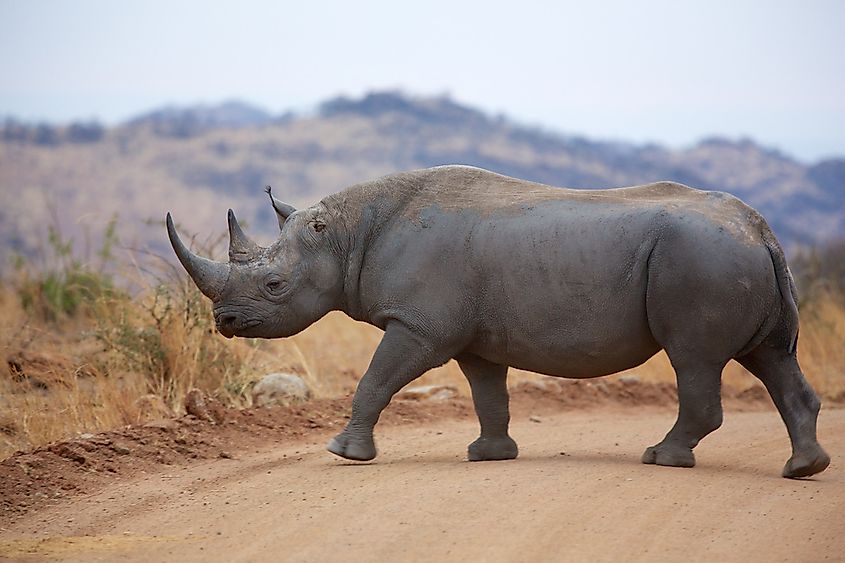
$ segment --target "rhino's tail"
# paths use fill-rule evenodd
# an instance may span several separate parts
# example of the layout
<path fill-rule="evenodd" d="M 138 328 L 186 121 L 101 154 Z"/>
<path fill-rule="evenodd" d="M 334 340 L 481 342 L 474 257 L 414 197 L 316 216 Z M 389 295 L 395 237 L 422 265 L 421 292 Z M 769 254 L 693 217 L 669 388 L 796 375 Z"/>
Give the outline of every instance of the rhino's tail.
<path fill-rule="evenodd" d="M 761 216 L 761 229 L 762 239 L 771 257 L 783 305 L 781 314 L 786 316 L 781 321 L 788 331 L 789 341 L 788 353 L 793 354 L 796 350 L 799 328 L 797 289 L 792 275 L 787 264 L 783 249 L 774 234 Z"/>

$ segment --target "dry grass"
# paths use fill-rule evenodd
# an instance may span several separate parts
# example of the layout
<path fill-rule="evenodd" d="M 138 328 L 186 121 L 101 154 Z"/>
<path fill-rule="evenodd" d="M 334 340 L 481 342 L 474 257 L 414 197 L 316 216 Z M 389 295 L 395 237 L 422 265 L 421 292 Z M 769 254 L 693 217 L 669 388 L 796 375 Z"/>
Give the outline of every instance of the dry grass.
<path fill-rule="evenodd" d="M 0 377 L 0 459 L 15 450 L 32 447 L 75 434 L 142 422 L 181 411 L 184 394 L 192 387 L 200 387 L 232 406 L 248 406 L 250 385 L 271 371 L 292 370 L 303 376 L 317 397 L 334 397 L 353 391 L 380 339 L 382 331 L 334 312 L 297 336 L 282 340 L 224 339 L 213 330 L 208 304 L 191 285 L 181 283 L 147 288 L 137 299 L 118 294 L 99 298 L 75 316 L 54 321 L 41 320 L 23 309 L 13 286 L 0 288 L 0 353 L 7 363 Z M 845 301 L 831 295 L 803 306 L 799 358 L 810 382 L 821 395 L 829 397 L 845 394 Z M 646 381 L 674 381 L 674 374 L 663 352 L 629 372 Z M 453 385 L 466 395 L 469 389 L 455 362 L 430 371 L 414 384 L 443 383 Z M 733 361 L 725 371 L 725 384 L 742 388 L 760 384 Z M 512 369 L 510 384 L 543 376 Z"/>
<path fill-rule="evenodd" d="M 799 338 L 798 355 L 803 370 L 811 384 L 826 397 L 837 397 L 845 394 L 845 296 L 835 292 L 828 292 L 809 302 L 801 310 L 801 330 Z"/>

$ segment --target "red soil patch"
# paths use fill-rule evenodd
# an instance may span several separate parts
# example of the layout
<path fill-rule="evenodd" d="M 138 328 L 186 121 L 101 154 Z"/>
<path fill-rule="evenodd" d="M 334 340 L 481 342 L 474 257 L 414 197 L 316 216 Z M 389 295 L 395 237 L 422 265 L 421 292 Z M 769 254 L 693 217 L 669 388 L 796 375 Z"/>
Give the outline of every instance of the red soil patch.
<path fill-rule="evenodd" d="M 288 442 L 332 434 L 344 426 L 349 416 L 351 396 L 337 399 L 317 400 L 290 407 L 256 408 L 241 410 L 225 409 L 209 400 L 209 416 L 188 415 L 96 434 L 83 434 L 73 439 L 55 443 L 26 452 L 17 452 L 0 463 L 0 526 L 19 519 L 22 515 L 72 495 L 92 492 L 113 482 L 140 474 L 157 472 L 168 466 L 189 464 L 196 460 L 235 457 L 241 452 L 271 443 Z M 637 406 L 676 408 L 677 396 L 674 385 L 643 383 L 635 380 L 613 381 L 578 381 L 550 379 L 522 384 L 511 390 L 511 409 L 514 417 L 557 412 L 565 408 L 597 408 Z M 420 424 L 438 420 L 474 417 L 471 399 L 459 397 L 440 401 L 394 400 L 381 417 L 381 425 Z M 764 389 L 741 391 L 725 388 L 723 394 L 726 405 L 735 410 L 759 409 L 771 404 Z"/>

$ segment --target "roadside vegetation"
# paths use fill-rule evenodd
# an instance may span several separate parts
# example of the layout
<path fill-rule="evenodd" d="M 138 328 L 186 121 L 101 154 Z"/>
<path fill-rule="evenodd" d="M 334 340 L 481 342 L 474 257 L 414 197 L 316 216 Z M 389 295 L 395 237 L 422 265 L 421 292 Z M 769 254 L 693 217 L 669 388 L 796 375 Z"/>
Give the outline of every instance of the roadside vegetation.
<path fill-rule="evenodd" d="M 112 220 L 100 239 L 105 242 L 94 252 L 80 252 L 56 230 L 51 230 L 44 248 L 35 261 L 18 257 L 0 284 L 0 352 L 5 364 L 0 372 L 0 456 L 77 434 L 138 423 L 182 413 L 185 393 L 196 386 L 231 407 L 249 406 L 251 386 L 266 373 L 289 370 L 303 376 L 316 397 L 337 397 L 352 391 L 379 341 L 381 331 L 334 312 L 299 335 L 285 340 L 225 339 L 215 332 L 209 303 L 179 269 L 160 257 L 128 252 L 119 245 Z M 824 398 L 845 396 L 845 245 L 841 242 L 796 254 L 792 261 L 802 296 L 799 358 L 810 382 Z M 674 374 L 665 355 L 661 354 L 628 373 L 646 381 L 674 381 Z M 418 384 L 446 383 L 467 394 L 468 388 L 454 361 L 427 374 Z M 731 363 L 725 371 L 725 384 L 743 388 L 760 384 L 737 364 Z M 542 377 L 513 369 L 510 383 Z M 198 250 L 207 255 L 214 255 L 219 239 Z"/>

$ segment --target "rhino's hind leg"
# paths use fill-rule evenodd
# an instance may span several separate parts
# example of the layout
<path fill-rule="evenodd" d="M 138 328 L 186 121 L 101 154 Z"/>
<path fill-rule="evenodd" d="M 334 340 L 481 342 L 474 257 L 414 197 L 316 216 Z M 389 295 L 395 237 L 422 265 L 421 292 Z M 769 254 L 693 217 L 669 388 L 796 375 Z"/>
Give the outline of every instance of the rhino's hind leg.
<path fill-rule="evenodd" d="M 795 356 L 775 347 L 771 347 L 764 343 L 742 358 L 738 358 L 739 362 L 763 382 L 771 396 L 787 428 L 792 446 L 792 455 L 785 465 L 782 475 L 788 478 L 806 477 L 823 471 L 829 464 L 830 458 L 818 442 L 816 432 L 817 418 L 820 408 L 820 401 L 805 379 Z"/>
<path fill-rule="evenodd" d="M 468 446 L 468 461 L 483 461 L 515 459 L 518 454 L 517 443 L 508 435 L 509 415 L 509 399 L 506 381 L 508 367 L 492 363 L 473 355 L 463 355 L 457 358 L 460 367 L 470 383 L 475 410 L 479 419 L 481 431 L 479 438 Z"/>
<path fill-rule="evenodd" d="M 646 449 L 642 457 L 642 463 L 681 467 L 694 467 L 695 459 L 692 449 L 707 435 L 718 428 L 722 424 L 721 387 L 721 373 L 725 363 L 693 363 L 689 364 L 673 361 L 677 377 L 679 412 L 676 423 L 661 442 Z"/>

